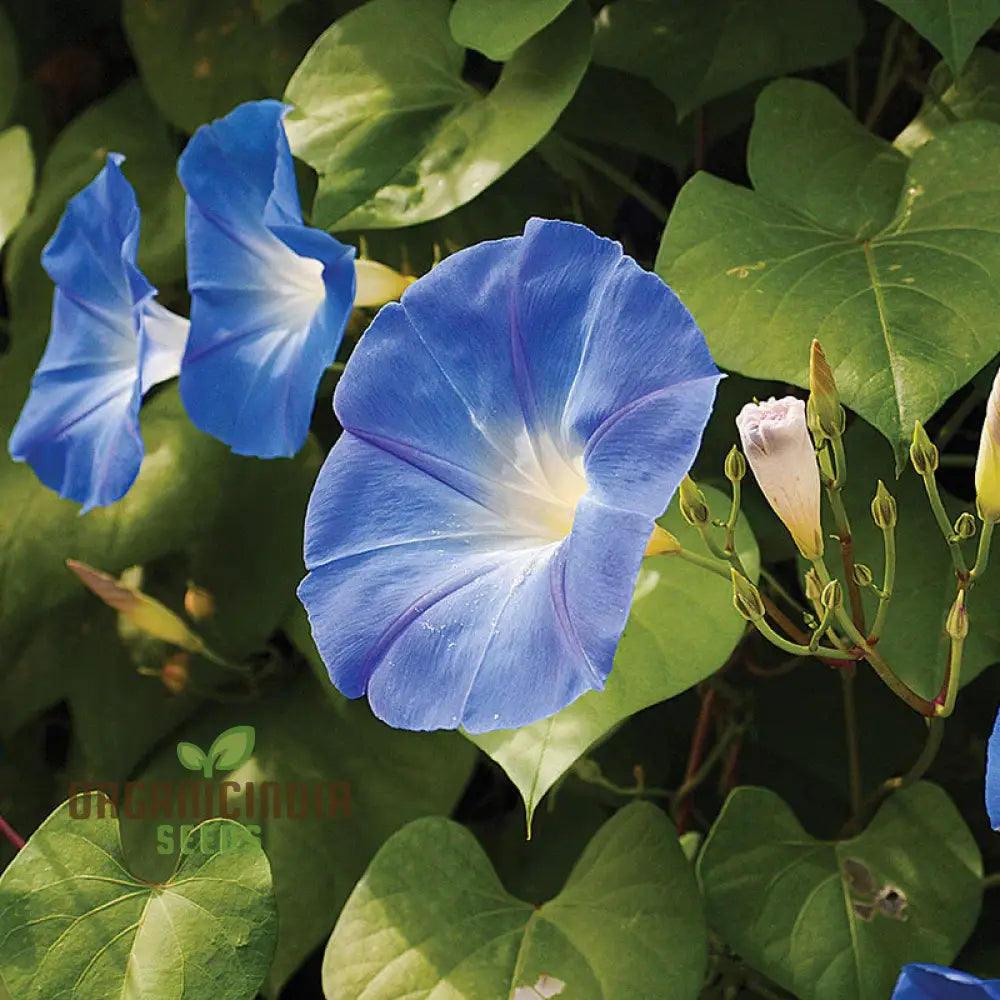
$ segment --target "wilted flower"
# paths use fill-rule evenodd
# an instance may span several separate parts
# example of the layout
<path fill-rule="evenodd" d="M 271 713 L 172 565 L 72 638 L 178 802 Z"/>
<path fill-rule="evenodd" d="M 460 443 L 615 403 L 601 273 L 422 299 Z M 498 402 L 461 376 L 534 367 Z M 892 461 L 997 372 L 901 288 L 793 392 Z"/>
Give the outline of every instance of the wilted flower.
<path fill-rule="evenodd" d="M 1000 520 L 1000 370 L 998 370 L 988 399 L 986 416 L 981 432 L 979 449 L 975 470 L 975 479 L 978 507 L 983 520 L 995 522 Z"/>
<path fill-rule="evenodd" d="M 789 531 L 803 556 L 810 560 L 819 558 L 823 552 L 820 500 L 821 487 L 818 468 L 806 421 L 805 403 L 796 397 L 786 397 L 779 400 L 772 398 L 762 403 L 748 403 L 741 411 L 736 421 L 746 458 L 762 491 L 770 505 Z"/>
<path fill-rule="evenodd" d="M 167 311 L 154 300 L 156 291 L 136 265 L 141 220 L 135 192 L 119 168 L 125 157 L 112 152 L 97 177 L 69 202 L 54 235 L 42 253 L 42 265 L 55 283 L 50 338 L 31 384 L 31 391 L 10 438 L 9 449 L 14 460 L 28 462 L 44 485 L 83 505 L 83 512 L 115 502 L 127 492 L 138 474 L 144 452 L 138 417 L 142 396 L 153 386 L 176 375 L 187 334 L 187 321 Z"/>
<path fill-rule="evenodd" d="M 187 241 L 188 281 L 191 292 L 191 332 L 181 371 L 180 393 L 187 412 L 198 427 L 228 444 L 235 453 L 269 457 L 294 455 L 305 442 L 320 377 L 335 358 L 353 305 L 376 304 L 398 296 L 408 281 L 383 265 L 358 261 L 362 287 L 356 289 L 355 249 L 303 222 L 292 159 L 282 121 L 286 107 L 273 99 L 242 104 L 226 117 L 198 129 L 178 161 L 178 174 L 187 194 Z"/>
<path fill-rule="evenodd" d="M 655 523 L 693 461 L 720 377 L 692 317 L 660 279 L 624 256 L 620 246 L 574 224 L 531 219 L 523 236 L 479 244 L 445 260 L 379 313 L 355 351 L 337 388 L 334 406 L 345 431 L 325 461 L 310 501 L 305 530 L 306 577 L 299 589 L 318 647 L 336 686 L 349 698 L 367 694 L 376 715 L 395 726 L 413 729 L 465 727 L 473 733 L 520 726 L 557 712 L 587 690 L 603 688 L 628 614 L 636 577 Z"/>
<path fill-rule="evenodd" d="M 911 963 L 903 967 L 890 1000 L 971 1000 L 978 996 L 985 1000 L 1000 1000 L 1000 980 L 982 980 L 972 975 L 951 968 L 928 964 Z"/>
<path fill-rule="evenodd" d="M 1000 711 L 998 713 L 988 745 L 986 773 L 986 805 L 991 827 L 996 830 L 1000 831 Z"/>

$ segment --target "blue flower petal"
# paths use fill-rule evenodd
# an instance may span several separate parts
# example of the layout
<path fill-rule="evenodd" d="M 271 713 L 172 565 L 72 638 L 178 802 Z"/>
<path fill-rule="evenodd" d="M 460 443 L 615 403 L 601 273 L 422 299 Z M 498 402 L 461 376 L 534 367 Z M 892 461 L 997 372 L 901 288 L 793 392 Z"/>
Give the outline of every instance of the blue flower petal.
<path fill-rule="evenodd" d="M 70 201 L 56 231 L 43 252 L 41 262 L 56 284 L 49 341 L 32 381 L 31 391 L 8 443 L 13 459 L 28 462 L 45 485 L 84 506 L 82 512 L 115 502 L 125 494 L 138 474 L 144 451 L 137 418 L 143 392 L 177 373 L 187 323 L 153 301 L 155 290 L 135 265 L 139 234 L 139 211 L 134 191 L 120 170 L 121 154 L 111 154 L 97 178 Z"/>
<path fill-rule="evenodd" d="M 719 375 L 691 318 L 664 284 L 623 256 L 621 247 L 572 224 L 531 220 L 523 237 L 482 244 L 447 259 L 380 312 L 355 351 L 335 394 L 335 410 L 346 431 L 322 468 L 307 514 L 305 556 L 309 574 L 299 588 L 318 646 L 337 687 L 352 698 L 367 693 L 375 713 L 392 725 L 417 729 L 463 726 L 473 732 L 521 726 L 554 713 L 588 690 L 604 687 L 627 618 L 636 577 L 652 528 L 691 463 L 712 405 Z"/>
<path fill-rule="evenodd" d="M 1000 1000 L 1000 980 L 982 980 L 972 975 L 951 968 L 927 964 L 912 963 L 904 966 L 897 981 L 891 1000 L 976 1000 Z"/>
<path fill-rule="evenodd" d="M 985 793 L 987 811 L 991 826 L 995 830 L 1000 831 L 1000 713 L 999 711 L 989 740 L 987 755 Z"/>
<path fill-rule="evenodd" d="M 190 337 L 181 368 L 180 389 L 185 408 L 197 426 L 228 444 L 236 453 L 270 457 L 293 455 L 304 443 L 320 378 L 337 353 L 354 299 L 354 249 L 303 223 L 292 160 L 282 122 L 285 107 L 274 100 L 245 103 L 224 118 L 198 129 L 179 160 L 178 173 L 187 193 L 188 280 L 192 296 Z"/>

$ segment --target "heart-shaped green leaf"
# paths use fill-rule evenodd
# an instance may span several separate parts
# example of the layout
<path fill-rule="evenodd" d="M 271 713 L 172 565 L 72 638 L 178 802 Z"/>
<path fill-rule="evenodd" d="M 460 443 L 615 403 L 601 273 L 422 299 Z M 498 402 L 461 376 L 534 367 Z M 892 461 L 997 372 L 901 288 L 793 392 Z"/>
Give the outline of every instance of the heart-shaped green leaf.
<path fill-rule="evenodd" d="M 686 1000 L 698 996 L 704 974 L 707 946 L 703 917 L 692 870 L 665 815 L 653 805 L 637 803 L 620 810 L 592 838 L 559 895 L 537 908 L 506 893 L 481 847 L 467 829 L 442 818 L 417 820 L 386 841 L 345 906 L 328 945 L 323 964 L 323 988 L 328 1000 L 396 1000 L 403 996 L 447 996 L 452 1000 L 475 1000 L 531 996 L 529 989 L 540 982 L 574 1000 Z"/>
<path fill-rule="evenodd" d="M 894 145 L 909 156 L 956 121 L 982 120 L 1000 123 L 1000 54 L 984 48 L 978 48 L 972 54 L 957 79 L 946 62 L 939 63 L 931 72 L 927 85 L 928 94 L 914 119 L 896 138 Z"/>
<path fill-rule="evenodd" d="M 151 95 L 164 116 L 180 129 L 190 133 L 203 123 L 226 114 L 243 101 L 278 96 L 310 42 L 330 18 L 319 4 L 296 4 L 291 10 L 265 10 L 252 0 L 124 0 L 122 15 L 131 50 Z"/>
<path fill-rule="evenodd" d="M 285 121 L 293 151 L 319 172 L 319 184 L 313 209 L 313 224 L 336 229 L 399 227 L 436 219 L 472 199 L 510 168 L 545 136 L 570 100 L 589 62 L 592 22 L 584 0 L 575 0 L 556 20 L 517 51 L 504 68 L 495 87 L 486 96 L 462 80 L 464 49 L 450 36 L 448 0 L 372 0 L 334 23 L 313 45 L 289 82 L 285 97 L 295 107 Z"/>
<path fill-rule="evenodd" d="M 740 787 L 730 795 L 704 846 L 697 867 L 710 926 L 749 963 L 803 1000 L 886 1000 L 902 965 L 911 961 L 949 965 L 975 926 L 982 896 L 981 859 L 975 841 L 953 803 L 937 785 L 921 783 L 891 795 L 865 831 L 848 841 L 824 842 L 808 836 L 781 797 L 764 788 Z"/>
<path fill-rule="evenodd" d="M 1000 349 L 996 317 L 1000 305 L 1000 127 L 983 122 L 958 123 L 915 154 L 912 161 L 863 129 L 829 91 L 810 82 L 787 80 L 770 85 L 759 98 L 748 161 L 755 192 L 699 173 L 684 187 L 675 206 L 657 259 L 657 269 L 695 314 L 720 365 L 752 376 L 808 385 L 809 342 L 817 336 L 831 359 L 842 399 L 889 438 L 901 466 L 915 419 L 925 420 Z"/>
<path fill-rule="evenodd" d="M 500 6 L 490 0 L 455 0 L 450 14 L 449 23 L 453 37 L 461 46 L 478 50 L 494 61 L 506 62 L 517 49 L 553 21 L 573 0 L 508 0 Z"/>
<path fill-rule="evenodd" d="M 256 702 L 211 706 L 182 729 L 184 739 L 207 747 L 222 729 L 252 725 L 257 736 L 251 762 L 241 770 L 214 774 L 215 787 L 228 780 L 227 811 L 243 822 L 257 827 L 274 875 L 280 927 L 275 955 L 262 993 L 275 999 L 287 979 L 327 937 L 336 916 L 377 849 L 398 828 L 422 815 L 450 813 L 461 795 L 475 762 L 475 750 L 454 732 L 416 733 L 390 729 L 372 716 L 365 701 L 349 702 L 334 691 L 322 666 L 323 688 L 307 672 Z M 123 822 L 123 835 L 128 855 L 146 878 L 161 879 L 171 858 L 156 853 L 164 819 Z M 176 786 L 195 777 L 179 768 L 172 744 L 165 744 L 140 777 L 146 790 L 164 781 Z M 178 844 L 185 819 L 177 818 L 164 838 L 170 847 Z M 298 605 L 303 642 L 312 643 L 304 612 Z M 298 794 L 294 816 L 287 804 Z M 302 806 L 302 789 L 310 802 Z M 266 782 L 272 793 L 261 792 Z M 248 795 L 250 782 L 257 791 Z"/>
<path fill-rule="evenodd" d="M 935 46 L 955 73 L 960 73 L 978 40 L 1000 16 L 1000 0 L 909 0 L 880 0 L 883 4 L 909 23 Z"/>
<path fill-rule="evenodd" d="M 744 632 L 745 622 L 733 611 L 731 582 L 671 555 L 647 558 L 639 575 L 629 619 L 605 690 L 588 693 L 554 716 L 517 730 L 497 731 L 468 737 L 503 768 L 523 796 L 529 829 L 533 813 L 543 796 L 586 750 L 630 715 L 688 689 L 721 665 Z M 703 551 L 703 545 L 697 531 L 685 523 L 675 501 L 660 522 L 690 550 Z M 752 532 L 742 519 L 736 535 L 737 548 L 748 570 L 756 578 L 758 555 Z M 728 501 L 718 490 L 704 490 L 714 512 L 728 511 Z"/>
<path fill-rule="evenodd" d="M 669 2 L 662 0 L 622 0 L 604 7 L 597 20 L 594 61 L 647 78 L 674 102 L 680 119 L 715 97 L 731 93 L 749 83 L 832 62 L 846 56 L 862 38 L 863 26 L 855 0 L 826 0 L 822 3 L 804 3 L 799 0 L 773 0 L 763 5 L 748 4 L 740 0 L 701 0 L 697 3 Z"/>
<path fill-rule="evenodd" d="M 187 840 L 186 851 L 171 878 L 159 885 L 137 880 L 126 867 L 117 822 L 109 802 L 97 793 L 87 793 L 58 808 L 37 831 L 0 877 L 0 980 L 17 1000 L 48 1000 L 59 995 L 80 1000 L 101 1000 L 113 996 L 171 997 L 180 1000 L 251 1000 L 267 973 L 277 934 L 277 919 L 269 865 L 258 841 L 243 826 L 228 820 L 214 820 L 197 827 Z"/>

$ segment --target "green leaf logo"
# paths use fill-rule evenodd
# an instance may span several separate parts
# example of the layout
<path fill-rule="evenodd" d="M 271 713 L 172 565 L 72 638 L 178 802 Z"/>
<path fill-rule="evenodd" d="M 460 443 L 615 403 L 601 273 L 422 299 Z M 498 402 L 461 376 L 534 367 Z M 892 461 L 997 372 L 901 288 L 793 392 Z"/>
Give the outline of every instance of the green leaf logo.
<path fill-rule="evenodd" d="M 215 770 L 228 771 L 236 769 L 248 760 L 252 754 L 255 744 L 255 731 L 252 726 L 242 725 L 230 728 L 219 735 L 213 742 L 207 754 L 194 744 L 182 741 L 177 744 L 177 753 L 180 763 L 189 770 L 200 771 L 207 778 L 211 778 Z"/>

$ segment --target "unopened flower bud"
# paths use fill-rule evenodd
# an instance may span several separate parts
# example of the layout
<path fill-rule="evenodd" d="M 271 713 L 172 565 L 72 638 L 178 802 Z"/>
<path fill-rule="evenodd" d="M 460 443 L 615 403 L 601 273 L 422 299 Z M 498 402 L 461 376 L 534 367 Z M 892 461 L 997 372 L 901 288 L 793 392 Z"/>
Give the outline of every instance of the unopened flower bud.
<path fill-rule="evenodd" d="M 162 667 L 159 675 L 162 683 L 172 694 L 179 694 L 187 689 L 189 682 L 189 667 L 190 657 L 188 653 L 180 652 L 170 657 Z"/>
<path fill-rule="evenodd" d="M 984 521 L 996 522 L 1000 520 L 1000 371 L 997 372 L 988 400 L 986 416 L 981 433 L 978 455 L 975 470 L 975 479 L 978 509 Z"/>
<path fill-rule="evenodd" d="M 814 569 L 810 568 L 805 575 L 805 583 L 804 587 L 806 596 L 809 601 L 813 603 L 818 603 L 822 589 L 817 575 Z"/>
<path fill-rule="evenodd" d="M 871 513 L 876 526 L 883 530 L 888 530 L 895 527 L 898 517 L 896 500 L 887 490 L 882 480 L 878 480 L 876 494 L 871 503 Z"/>
<path fill-rule="evenodd" d="M 733 446 L 727 456 L 725 462 L 725 474 L 727 479 L 733 483 L 741 481 L 745 477 L 746 471 L 746 461 L 742 453 L 736 446 Z"/>
<path fill-rule="evenodd" d="M 842 437 L 846 423 L 846 414 L 841 405 L 833 374 L 818 340 L 813 339 L 811 347 L 809 385 L 810 389 L 809 406 L 809 425 L 818 440 Z"/>
<path fill-rule="evenodd" d="M 679 487 L 679 503 L 681 512 L 686 521 L 693 526 L 709 524 L 710 512 L 704 494 L 689 475 L 684 477 Z"/>
<path fill-rule="evenodd" d="M 126 585 L 107 574 L 79 561 L 67 559 L 66 564 L 88 588 L 141 632 L 193 652 L 202 652 L 206 649 L 200 637 L 191 631 L 180 617 L 162 604 L 134 587 Z"/>
<path fill-rule="evenodd" d="M 966 511 L 960 514 L 956 520 L 954 526 L 954 532 L 957 539 L 962 540 L 966 540 L 971 538 L 976 534 L 977 528 L 976 520 L 972 514 Z"/>
<path fill-rule="evenodd" d="M 939 451 L 930 439 L 922 424 L 918 420 L 915 424 L 910 450 L 910 455 L 913 466 L 919 475 L 923 476 L 931 474 L 938 468 Z"/>
<path fill-rule="evenodd" d="M 866 588 L 873 585 L 873 575 L 871 570 L 867 565 L 860 563 L 855 563 L 853 570 L 854 581 L 862 588 Z"/>
<path fill-rule="evenodd" d="M 215 603 L 213 595 L 207 590 L 189 582 L 184 597 L 184 608 L 188 615 L 195 621 L 200 621 L 212 617 L 215 613 Z"/>
<path fill-rule="evenodd" d="M 823 540 L 820 509 L 820 478 L 813 445 L 807 428 L 804 401 L 793 396 L 778 400 L 773 398 L 759 404 L 751 403 L 744 406 L 736 420 L 746 458 L 763 493 L 772 508 L 785 525 L 803 556 L 811 561 L 817 559 L 823 554 Z"/>
<path fill-rule="evenodd" d="M 733 586 L 733 601 L 737 611 L 747 620 L 753 622 L 763 619 L 765 615 L 765 607 L 757 587 L 748 579 L 733 568 L 731 575 Z"/>
<path fill-rule="evenodd" d="M 355 260 L 356 286 L 354 307 L 377 307 L 399 298 L 410 284 L 417 280 L 413 277 L 402 275 L 390 267 L 376 261 L 359 258 Z"/>
<path fill-rule="evenodd" d="M 826 611 L 834 611 L 843 605 L 843 596 L 842 587 L 838 579 L 831 579 L 824 587 L 820 596 L 820 606 Z"/>
<path fill-rule="evenodd" d="M 961 640 L 967 637 L 969 629 L 968 617 L 965 605 L 965 592 L 963 588 L 958 593 L 953 604 L 950 609 L 946 620 L 945 631 L 949 638 L 956 640 Z"/>

